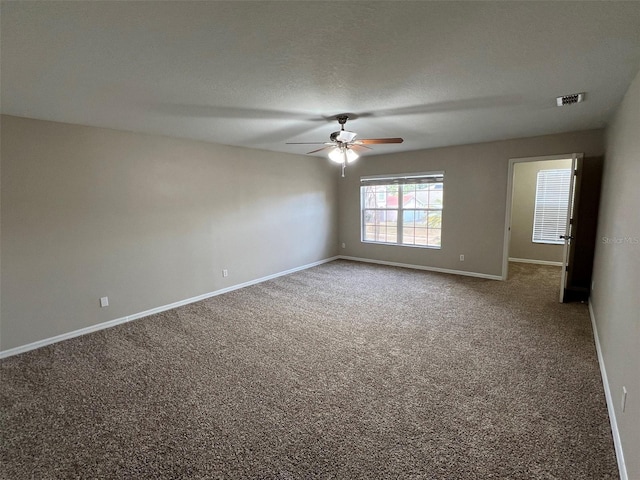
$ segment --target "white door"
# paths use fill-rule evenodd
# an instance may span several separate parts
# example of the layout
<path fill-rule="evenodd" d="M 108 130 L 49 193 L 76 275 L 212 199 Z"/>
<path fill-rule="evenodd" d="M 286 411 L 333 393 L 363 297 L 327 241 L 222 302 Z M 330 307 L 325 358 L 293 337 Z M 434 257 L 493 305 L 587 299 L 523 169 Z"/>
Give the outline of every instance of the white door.
<path fill-rule="evenodd" d="M 582 154 L 572 154 L 572 165 L 571 169 L 573 173 L 570 179 L 569 195 L 567 211 L 567 220 L 565 230 L 565 234 L 560 236 L 564 241 L 564 244 L 562 262 L 561 280 L 559 300 L 562 304 L 564 300 L 564 296 L 568 278 L 567 274 L 569 262 L 570 244 L 573 239 L 572 232 L 572 220 L 574 216 L 573 208 L 574 206 L 576 171 L 578 164 L 578 158 Z"/>

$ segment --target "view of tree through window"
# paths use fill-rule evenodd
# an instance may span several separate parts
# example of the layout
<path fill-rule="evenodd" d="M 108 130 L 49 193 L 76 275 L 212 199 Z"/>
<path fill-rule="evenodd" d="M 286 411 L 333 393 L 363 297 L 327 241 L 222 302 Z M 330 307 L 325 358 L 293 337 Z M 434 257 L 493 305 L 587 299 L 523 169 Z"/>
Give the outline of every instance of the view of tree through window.
<path fill-rule="evenodd" d="M 362 179 L 361 190 L 362 238 L 364 242 L 386 243 L 437 248 L 441 248 L 441 237 L 443 198 L 443 174 L 391 178 L 383 179 Z"/>

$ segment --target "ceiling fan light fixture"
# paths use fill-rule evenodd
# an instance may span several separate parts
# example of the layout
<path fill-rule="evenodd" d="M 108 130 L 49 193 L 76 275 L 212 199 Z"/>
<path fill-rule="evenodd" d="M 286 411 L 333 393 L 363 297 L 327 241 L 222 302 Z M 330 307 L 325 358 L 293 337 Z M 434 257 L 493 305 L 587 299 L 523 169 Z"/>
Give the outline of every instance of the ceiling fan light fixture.
<path fill-rule="evenodd" d="M 334 162 L 340 164 L 347 163 L 351 163 L 359 158 L 359 154 L 353 150 L 347 147 L 336 147 L 331 150 L 328 154 L 329 159 Z"/>
<path fill-rule="evenodd" d="M 341 149 L 337 147 L 332 149 L 331 149 L 328 154 L 329 159 L 334 162 L 337 163 L 342 164 L 344 161 L 344 155 L 342 149 Z"/>
<path fill-rule="evenodd" d="M 351 163 L 359 158 L 359 154 L 353 150 L 351 149 L 346 149 L 346 153 L 347 163 Z"/>

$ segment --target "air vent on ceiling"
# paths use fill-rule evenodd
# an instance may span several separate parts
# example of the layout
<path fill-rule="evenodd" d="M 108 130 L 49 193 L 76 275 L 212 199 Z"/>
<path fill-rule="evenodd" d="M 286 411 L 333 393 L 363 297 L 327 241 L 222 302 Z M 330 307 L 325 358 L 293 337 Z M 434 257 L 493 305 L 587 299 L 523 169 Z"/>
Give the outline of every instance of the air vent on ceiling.
<path fill-rule="evenodd" d="M 557 106 L 561 106 L 570 105 L 577 103 L 584 102 L 585 93 L 576 93 L 557 97 Z"/>

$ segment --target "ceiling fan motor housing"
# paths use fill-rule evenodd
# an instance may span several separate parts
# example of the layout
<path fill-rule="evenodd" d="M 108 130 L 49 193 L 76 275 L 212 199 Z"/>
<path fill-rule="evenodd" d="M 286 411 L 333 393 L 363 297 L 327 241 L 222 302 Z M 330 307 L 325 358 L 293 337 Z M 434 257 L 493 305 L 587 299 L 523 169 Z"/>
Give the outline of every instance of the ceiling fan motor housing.
<path fill-rule="evenodd" d="M 354 132 L 343 130 L 339 130 L 341 131 L 333 132 L 330 136 L 330 140 L 336 142 L 347 143 L 351 142 L 356 138 L 357 134 Z"/>

